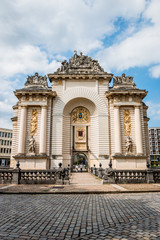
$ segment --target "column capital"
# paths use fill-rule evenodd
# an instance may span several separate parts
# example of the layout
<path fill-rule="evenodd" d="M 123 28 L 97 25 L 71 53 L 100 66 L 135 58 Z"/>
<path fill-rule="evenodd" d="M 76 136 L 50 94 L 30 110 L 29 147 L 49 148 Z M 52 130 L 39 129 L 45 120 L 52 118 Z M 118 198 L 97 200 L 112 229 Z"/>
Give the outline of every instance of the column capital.
<path fill-rule="evenodd" d="M 114 105 L 114 108 L 119 109 L 120 107 L 120 105 Z"/>
<path fill-rule="evenodd" d="M 21 109 L 26 109 L 27 107 L 28 106 L 22 105 L 20 105 Z"/>
<path fill-rule="evenodd" d="M 47 109 L 47 105 L 43 106 L 40 107 L 43 109 Z"/>

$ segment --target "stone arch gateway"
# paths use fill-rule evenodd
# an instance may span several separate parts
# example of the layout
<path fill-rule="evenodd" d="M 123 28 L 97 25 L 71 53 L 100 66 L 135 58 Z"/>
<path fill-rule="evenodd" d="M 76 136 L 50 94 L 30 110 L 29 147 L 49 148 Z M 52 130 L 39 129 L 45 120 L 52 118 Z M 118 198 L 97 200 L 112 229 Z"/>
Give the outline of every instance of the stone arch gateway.
<path fill-rule="evenodd" d="M 24 88 L 19 89 L 14 92 L 19 102 L 13 107 L 14 111 L 13 124 L 13 137 L 11 163 L 11 167 L 15 167 L 18 160 L 22 169 L 48 169 L 57 168 L 60 161 L 65 168 L 66 166 L 73 163 L 73 156 L 76 154 L 86 154 L 89 167 L 98 166 L 100 162 L 105 169 L 111 161 L 113 169 L 146 169 L 146 163 L 149 159 L 148 128 L 147 106 L 142 102 L 148 91 L 137 88 L 131 76 L 113 76 L 113 74 L 105 72 L 103 68 L 99 65 L 98 61 L 75 51 L 74 56 L 67 61 L 63 61 L 60 68 L 56 72 L 47 75 L 53 87 L 48 87 L 46 76 L 40 76 L 36 72 L 34 76 L 28 76 Z M 34 147 L 30 147 L 31 138 L 34 143 Z M 129 140 L 130 148 L 126 148 Z M 109 84 L 113 78 L 113 85 Z"/>

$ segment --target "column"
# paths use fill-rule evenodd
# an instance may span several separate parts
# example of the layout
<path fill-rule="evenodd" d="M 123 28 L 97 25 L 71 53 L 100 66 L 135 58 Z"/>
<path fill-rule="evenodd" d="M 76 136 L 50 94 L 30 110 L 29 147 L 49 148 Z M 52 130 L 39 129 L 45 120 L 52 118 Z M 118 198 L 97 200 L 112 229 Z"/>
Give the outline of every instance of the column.
<path fill-rule="evenodd" d="M 115 154 L 121 154 L 121 131 L 120 118 L 120 114 L 119 107 L 115 106 L 117 107 L 114 107 L 114 127 L 115 133 L 114 131 L 115 135 L 114 133 L 115 137 Z"/>
<path fill-rule="evenodd" d="M 20 124 L 19 137 L 18 150 L 18 154 L 24 154 L 25 152 L 25 145 L 26 129 L 26 116 L 27 110 L 26 106 L 22 106 L 21 109 Z"/>
<path fill-rule="evenodd" d="M 136 105 L 135 110 L 135 134 L 136 144 L 137 154 L 143 154 L 143 150 L 142 139 L 142 133 L 141 122 L 140 107 L 137 107 Z"/>
<path fill-rule="evenodd" d="M 44 105 L 41 109 L 41 120 L 40 135 L 40 144 L 39 153 L 42 154 L 46 154 L 46 138 L 47 122 L 47 107 L 45 106 L 44 108 Z"/>

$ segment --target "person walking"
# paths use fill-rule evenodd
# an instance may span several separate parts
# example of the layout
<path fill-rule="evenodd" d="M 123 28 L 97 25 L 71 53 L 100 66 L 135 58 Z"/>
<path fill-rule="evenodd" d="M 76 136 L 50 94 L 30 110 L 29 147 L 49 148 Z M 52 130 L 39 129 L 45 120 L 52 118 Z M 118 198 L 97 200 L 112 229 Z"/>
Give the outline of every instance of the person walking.
<path fill-rule="evenodd" d="M 83 167 L 82 163 L 80 167 L 81 173 L 82 171 Z"/>
<path fill-rule="evenodd" d="M 75 169 L 76 167 L 76 172 L 78 172 L 78 165 L 76 165 L 76 166 Z"/>

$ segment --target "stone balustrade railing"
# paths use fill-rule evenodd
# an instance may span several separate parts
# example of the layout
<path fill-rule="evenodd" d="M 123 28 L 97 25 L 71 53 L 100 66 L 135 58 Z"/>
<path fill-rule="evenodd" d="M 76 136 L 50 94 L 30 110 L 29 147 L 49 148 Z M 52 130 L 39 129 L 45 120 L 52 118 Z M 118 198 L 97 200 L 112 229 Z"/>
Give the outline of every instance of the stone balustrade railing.
<path fill-rule="evenodd" d="M 56 184 L 69 184 L 70 167 L 69 165 L 68 168 L 62 168 L 62 164 L 60 164 L 58 169 L 46 170 L 21 170 L 18 165 L 16 169 L 0 169 L 0 184 L 10 183 L 15 184 Z M 103 180 L 103 183 L 160 183 L 160 169 L 155 169 L 149 168 L 145 170 L 115 170 L 111 168 L 103 169 L 101 164 L 99 168 L 93 167 L 89 169 L 91 173 Z"/>
<path fill-rule="evenodd" d="M 69 184 L 70 167 L 66 168 L 62 168 L 62 167 L 61 163 L 58 169 L 44 170 L 21 170 L 19 167 L 19 163 L 16 169 L 0 169 L 0 184 L 10 183 L 13 184 L 58 184 Z"/>
<path fill-rule="evenodd" d="M 143 183 L 147 182 L 147 172 L 145 169 L 144 171 L 140 170 L 115 170 L 114 173 L 114 178 L 116 183 Z"/>
<path fill-rule="evenodd" d="M 8 183 L 12 183 L 13 177 L 13 170 L 7 169 L 0 169 L 0 183 L 3 184 Z"/>
<path fill-rule="evenodd" d="M 30 184 L 30 183 L 33 184 L 45 183 L 46 184 L 55 184 L 56 182 L 57 175 L 57 171 L 55 170 L 21 170 L 20 173 L 20 183 L 25 184 L 25 183 Z"/>
<path fill-rule="evenodd" d="M 160 182 L 160 169 L 155 169 L 149 168 L 145 170 L 117 170 L 110 168 L 104 169 L 103 170 L 102 165 L 98 168 L 94 167 L 96 166 L 90 168 L 90 172 L 96 176 L 103 180 L 103 183 L 156 183 Z"/>

